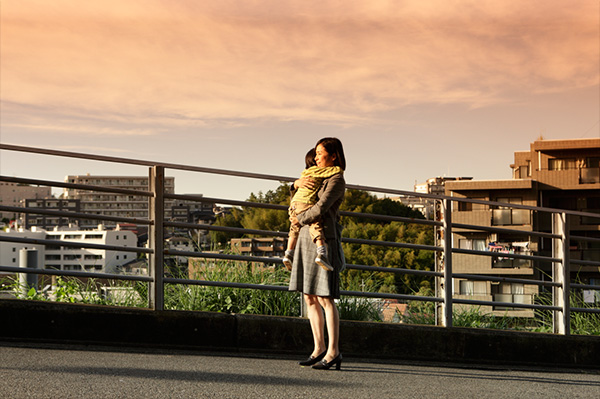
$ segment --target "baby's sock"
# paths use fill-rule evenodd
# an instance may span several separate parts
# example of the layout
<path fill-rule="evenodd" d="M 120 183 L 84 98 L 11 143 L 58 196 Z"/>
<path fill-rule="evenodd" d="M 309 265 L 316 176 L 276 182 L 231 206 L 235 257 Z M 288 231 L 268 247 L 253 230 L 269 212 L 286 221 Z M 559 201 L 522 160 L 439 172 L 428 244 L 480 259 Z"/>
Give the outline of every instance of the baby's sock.
<path fill-rule="evenodd" d="M 327 248 L 324 244 L 323 246 L 318 246 L 317 249 L 317 254 L 322 257 L 325 258 L 327 258 Z"/>

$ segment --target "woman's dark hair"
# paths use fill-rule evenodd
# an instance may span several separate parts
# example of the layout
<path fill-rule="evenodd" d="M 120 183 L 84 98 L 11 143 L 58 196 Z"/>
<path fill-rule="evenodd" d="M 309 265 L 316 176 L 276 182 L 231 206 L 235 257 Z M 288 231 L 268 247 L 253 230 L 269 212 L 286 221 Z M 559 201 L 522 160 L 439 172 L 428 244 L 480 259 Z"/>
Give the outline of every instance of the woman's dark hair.
<path fill-rule="evenodd" d="M 311 148 L 307 153 L 305 157 L 305 161 L 306 169 L 316 165 L 315 156 L 316 158 L 316 152 L 315 148 Z"/>
<path fill-rule="evenodd" d="M 323 138 L 318 141 L 315 147 L 315 149 L 318 145 L 322 145 L 324 147 L 328 154 L 332 155 L 335 154 L 336 158 L 334 164 L 340 167 L 344 170 L 346 169 L 346 162 L 343 149 L 343 145 L 339 139 L 332 137 L 326 137 L 328 138 Z"/>

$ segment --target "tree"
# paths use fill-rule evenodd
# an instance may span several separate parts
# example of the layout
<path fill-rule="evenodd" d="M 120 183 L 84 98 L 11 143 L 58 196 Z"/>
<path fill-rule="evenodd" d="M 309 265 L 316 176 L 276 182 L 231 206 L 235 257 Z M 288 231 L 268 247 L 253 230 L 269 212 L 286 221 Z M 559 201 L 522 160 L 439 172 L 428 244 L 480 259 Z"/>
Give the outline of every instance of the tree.
<path fill-rule="evenodd" d="M 242 209 L 236 208 L 232 208 L 231 212 L 227 213 L 223 213 L 222 215 L 216 217 L 215 221 L 213 224 L 214 226 L 231 227 L 241 228 L 243 227 L 240 221 L 243 213 Z M 239 233 L 234 233 L 218 231 L 211 231 L 210 234 L 211 241 L 213 245 L 225 245 L 233 238 L 238 238 L 243 236 Z"/>
<path fill-rule="evenodd" d="M 250 229 L 277 231 L 288 231 L 290 226 L 287 211 L 283 210 L 249 207 L 244 207 L 243 214 L 240 220 L 240 224 L 245 228 Z M 282 205 L 288 206 L 290 199 L 290 188 L 286 183 L 282 183 L 275 191 L 270 190 L 264 195 L 260 190 L 257 195 L 251 193 L 247 201 L 260 203 Z"/>
<path fill-rule="evenodd" d="M 249 207 L 233 208 L 231 212 L 223 215 L 216 218 L 214 225 L 218 226 L 235 227 L 258 230 L 283 231 L 288 231 L 290 224 L 288 218 L 287 212 L 283 210 Z M 286 183 L 282 183 L 276 190 L 270 190 L 264 193 L 260 190 L 257 194 L 251 193 L 246 201 L 250 202 L 283 205 L 288 205 L 290 197 L 289 187 Z M 213 231 L 211 235 L 212 242 L 224 245 L 233 238 L 238 238 L 252 236 L 252 234 L 233 233 Z"/>
<path fill-rule="evenodd" d="M 343 237 L 366 240 L 411 243 L 425 245 L 433 245 L 433 231 L 431 227 L 417 224 L 394 221 L 390 222 L 375 219 L 344 217 L 342 222 L 344 227 Z M 434 255 L 432 251 L 404 248 L 396 248 L 387 246 L 350 243 L 343 243 L 347 263 L 372 266 L 402 268 L 420 270 L 434 270 Z M 359 280 L 375 281 L 381 292 L 411 293 L 417 291 L 422 287 L 429 287 L 433 283 L 431 278 L 405 274 L 401 275 L 392 273 L 370 272 L 355 270 L 349 270 L 341 277 L 347 286 L 352 286 Z M 374 195 L 358 190 L 347 190 L 344 202 L 341 209 L 354 212 L 404 217 L 416 219 L 424 219 L 422 214 L 396 201 L 389 199 L 379 199 Z"/>

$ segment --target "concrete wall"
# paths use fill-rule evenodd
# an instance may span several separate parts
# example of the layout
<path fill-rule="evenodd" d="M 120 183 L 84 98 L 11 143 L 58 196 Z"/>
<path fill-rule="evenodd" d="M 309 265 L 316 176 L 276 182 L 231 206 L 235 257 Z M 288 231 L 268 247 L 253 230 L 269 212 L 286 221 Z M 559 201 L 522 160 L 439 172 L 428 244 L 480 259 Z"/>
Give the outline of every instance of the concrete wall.
<path fill-rule="evenodd" d="M 312 339 L 308 320 L 298 318 L 224 314 L 204 312 L 164 311 L 157 312 L 149 310 L 14 300 L 0 300 L 0 340 L 14 342 L 39 342 L 112 345 L 117 346 L 167 348 L 281 354 L 296 354 L 303 359 L 312 349 Z M 475 329 L 414 326 L 395 324 L 341 321 L 341 349 L 347 359 L 357 358 L 457 362 L 480 364 L 529 365 L 563 367 L 600 368 L 600 337 L 568 336 Z"/>

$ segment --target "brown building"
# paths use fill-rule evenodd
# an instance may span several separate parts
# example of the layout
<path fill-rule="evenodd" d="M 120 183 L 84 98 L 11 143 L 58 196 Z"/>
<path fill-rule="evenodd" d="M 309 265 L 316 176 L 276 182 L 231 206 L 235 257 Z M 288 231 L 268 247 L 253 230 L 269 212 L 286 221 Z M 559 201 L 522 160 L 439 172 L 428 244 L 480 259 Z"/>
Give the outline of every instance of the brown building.
<path fill-rule="evenodd" d="M 23 202 L 27 199 L 48 199 L 52 197 L 51 191 L 51 187 L 42 187 L 26 185 L 8 182 L 0 182 L 0 205 L 14 207 L 22 207 L 26 204 Z M 6 218 L 10 220 L 18 219 L 18 213 L 14 212 L 0 212 L 0 220 Z"/>
<path fill-rule="evenodd" d="M 272 237 L 270 238 L 245 238 L 231 239 L 231 249 L 233 253 L 249 256 L 264 257 L 283 257 L 287 243 L 287 240 L 281 237 Z"/>
<path fill-rule="evenodd" d="M 513 179 L 507 180 L 473 181 L 446 181 L 446 195 L 512 204 L 527 205 L 580 211 L 600 214 L 600 139 L 540 140 L 531 143 L 529 151 L 520 151 L 514 153 Z M 491 233 L 465 229 L 454 229 L 454 247 L 477 250 L 507 252 L 529 255 L 551 256 L 552 251 L 550 240 L 539 240 L 529 235 L 529 231 L 551 231 L 550 214 L 505 206 L 492 206 L 485 204 L 458 203 L 452 214 L 453 223 L 509 228 L 518 232 L 502 233 Z M 460 254 L 455 254 L 453 258 L 453 272 L 458 273 L 468 273 L 540 280 L 549 279 L 551 265 L 527 260 Z M 495 283 L 483 281 L 458 280 L 455 284 L 454 290 L 456 297 L 499 302 L 532 303 L 534 295 L 538 293 L 538 286 L 515 283 Z M 600 237 L 600 218 L 571 217 L 570 222 L 571 236 Z M 600 247 L 590 242 L 571 242 L 571 259 L 600 261 Z M 598 267 L 586 266 L 572 266 L 572 279 L 576 278 L 587 284 L 600 285 L 600 271 Z M 509 315 L 532 316 L 532 310 L 513 310 Z M 589 292 L 583 294 L 588 301 L 596 301 L 599 293 Z M 506 310 L 495 306 L 492 310 L 505 314 Z"/>

